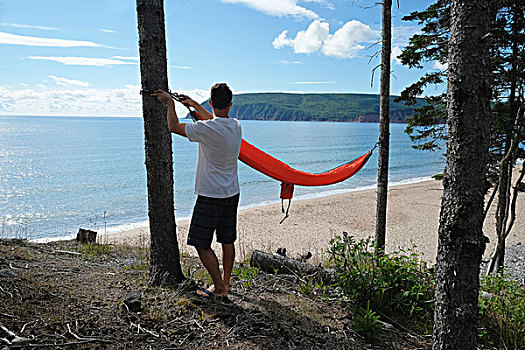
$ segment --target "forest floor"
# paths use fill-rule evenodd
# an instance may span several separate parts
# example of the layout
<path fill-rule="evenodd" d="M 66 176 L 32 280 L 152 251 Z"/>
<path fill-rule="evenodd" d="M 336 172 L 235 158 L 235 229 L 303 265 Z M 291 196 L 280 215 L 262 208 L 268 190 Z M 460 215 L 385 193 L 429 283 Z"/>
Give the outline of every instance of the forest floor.
<path fill-rule="evenodd" d="M 298 276 L 266 274 L 242 264 L 235 265 L 231 293 L 227 301 L 202 298 L 196 294 L 196 289 L 209 283 L 205 272 L 194 257 L 182 257 L 183 270 L 188 279 L 175 288 L 152 287 L 148 285 L 148 250 L 143 248 L 107 245 L 80 245 L 73 241 L 66 241 L 38 244 L 22 240 L 4 240 L 0 241 L 0 349 L 62 349 L 321 349 L 431 349 L 430 338 L 403 332 L 387 324 L 374 340 L 368 340 L 356 334 L 352 329 L 353 324 L 349 301 L 327 292 Z M 139 303 L 124 302 L 126 298 L 134 296 L 141 298 Z"/>

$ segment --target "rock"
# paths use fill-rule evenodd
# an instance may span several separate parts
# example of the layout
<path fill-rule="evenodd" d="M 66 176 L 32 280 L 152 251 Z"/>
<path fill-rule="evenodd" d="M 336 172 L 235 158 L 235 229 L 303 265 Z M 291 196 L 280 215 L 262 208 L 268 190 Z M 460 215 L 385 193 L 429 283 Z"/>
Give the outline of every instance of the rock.
<path fill-rule="evenodd" d="M 141 311 L 141 293 L 137 291 L 131 291 L 126 294 L 126 297 L 123 302 L 124 304 L 130 312 L 137 312 Z"/>
<path fill-rule="evenodd" d="M 14 272 L 10 270 L 1 270 L 0 273 L 0 277 L 7 278 L 12 278 L 17 277 L 17 274 Z"/>

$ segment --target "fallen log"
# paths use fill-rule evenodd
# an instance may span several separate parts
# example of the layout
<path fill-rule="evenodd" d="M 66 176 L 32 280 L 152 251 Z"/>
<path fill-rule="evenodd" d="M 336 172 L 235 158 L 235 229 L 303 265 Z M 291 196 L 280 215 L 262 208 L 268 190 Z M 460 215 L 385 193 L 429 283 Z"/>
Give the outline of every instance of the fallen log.
<path fill-rule="evenodd" d="M 301 276 L 314 277 L 326 284 L 333 284 L 336 280 L 336 274 L 334 270 L 312 265 L 280 254 L 274 254 L 256 250 L 254 250 L 250 260 L 250 266 L 259 268 L 261 270 L 267 273 L 293 274 Z"/>

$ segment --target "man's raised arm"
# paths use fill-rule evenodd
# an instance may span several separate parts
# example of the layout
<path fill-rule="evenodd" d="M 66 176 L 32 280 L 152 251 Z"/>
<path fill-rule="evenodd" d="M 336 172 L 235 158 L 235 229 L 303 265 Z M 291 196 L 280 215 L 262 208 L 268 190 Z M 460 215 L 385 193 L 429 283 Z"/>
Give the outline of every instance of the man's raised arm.
<path fill-rule="evenodd" d="M 160 89 L 150 95 L 157 97 L 158 100 L 163 103 L 167 103 L 168 110 L 167 111 L 167 117 L 168 127 L 170 131 L 177 134 L 182 136 L 187 137 L 185 130 L 185 124 L 179 122 L 175 109 L 174 101 L 170 95 L 166 92 Z"/>

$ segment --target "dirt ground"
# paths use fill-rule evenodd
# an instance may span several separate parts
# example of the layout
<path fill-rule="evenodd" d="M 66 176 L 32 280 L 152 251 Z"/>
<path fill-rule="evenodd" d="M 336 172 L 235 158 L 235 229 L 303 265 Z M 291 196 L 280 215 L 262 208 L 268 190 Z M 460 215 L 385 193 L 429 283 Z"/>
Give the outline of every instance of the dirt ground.
<path fill-rule="evenodd" d="M 148 286 L 148 252 L 145 248 L 107 245 L 92 245 L 82 246 L 73 241 L 36 244 L 20 240 L 0 240 L 0 349 L 60 349 L 286 349 L 430 349 L 430 339 L 387 328 L 371 343 L 352 331 L 352 316 L 349 312 L 349 302 L 328 294 L 316 286 L 306 282 L 299 276 L 266 274 L 244 265 L 236 265 L 232 282 L 232 293 L 227 301 L 205 299 L 196 295 L 196 287 L 208 284 L 207 276 L 196 260 L 190 257 L 183 257 L 183 270 L 188 279 L 174 289 Z M 123 302 L 131 291 L 140 295 L 140 306 L 135 310 Z"/>

